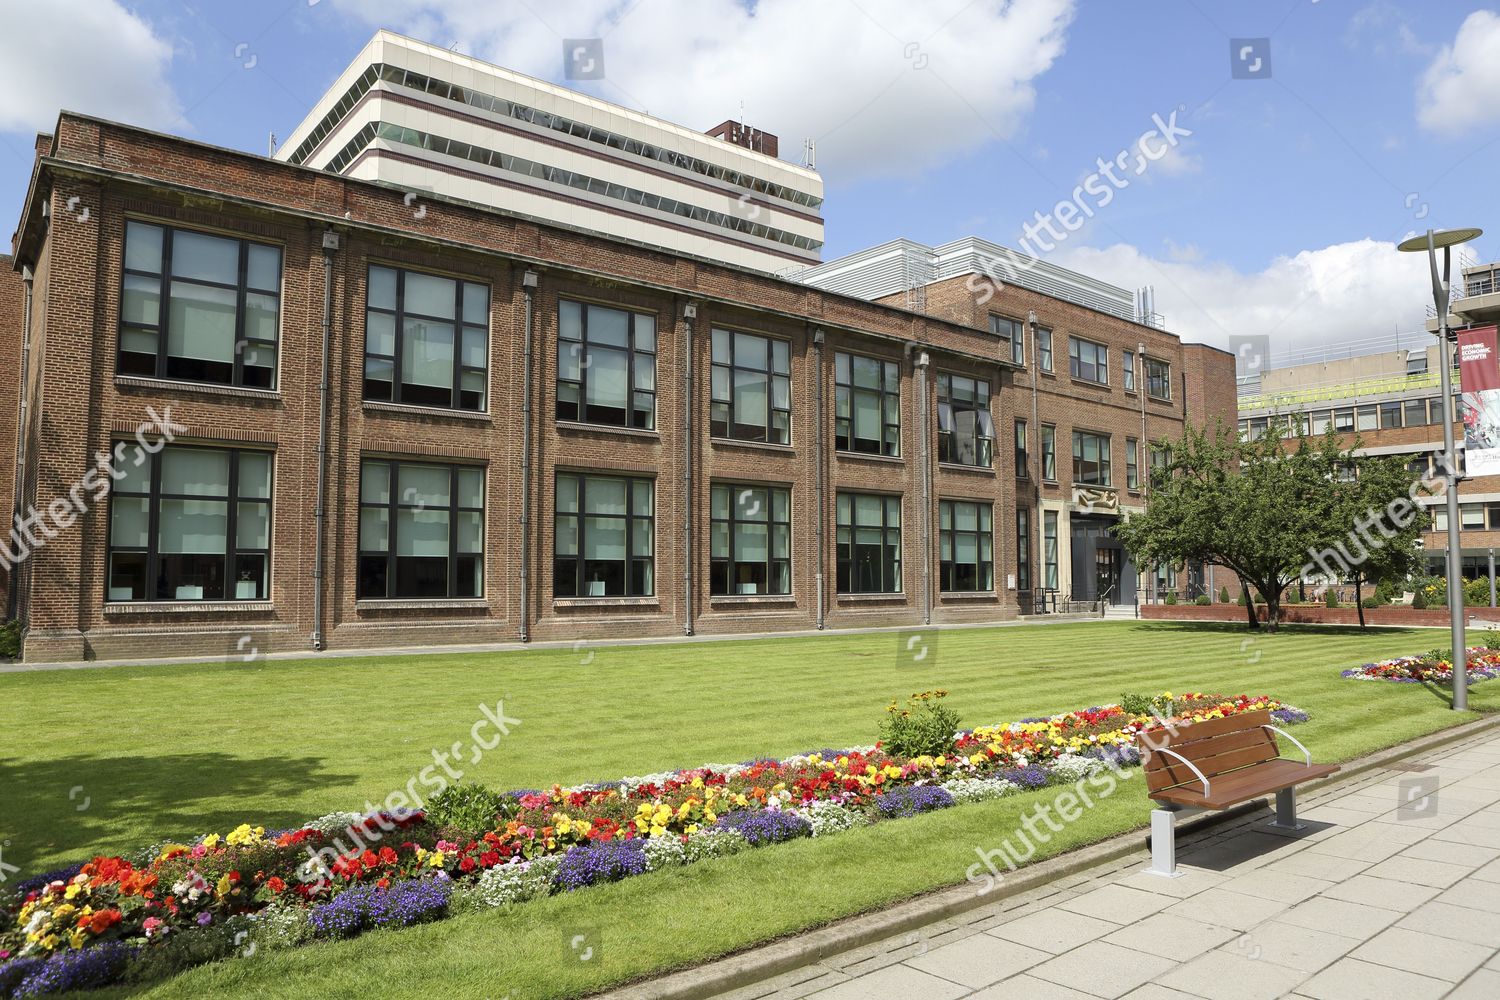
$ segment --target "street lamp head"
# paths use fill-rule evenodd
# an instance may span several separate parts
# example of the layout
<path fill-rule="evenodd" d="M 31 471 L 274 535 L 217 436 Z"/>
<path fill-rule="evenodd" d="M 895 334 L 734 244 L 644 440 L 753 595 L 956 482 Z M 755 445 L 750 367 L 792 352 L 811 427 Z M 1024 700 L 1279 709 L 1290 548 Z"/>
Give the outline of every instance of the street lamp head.
<path fill-rule="evenodd" d="M 1413 236 L 1399 243 L 1397 249 L 1403 252 L 1427 252 L 1430 247 L 1434 249 L 1449 247 L 1474 240 L 1484 232 L 1477 228 L 1456 228 L 1458 229 L 1436 230 Z"/>

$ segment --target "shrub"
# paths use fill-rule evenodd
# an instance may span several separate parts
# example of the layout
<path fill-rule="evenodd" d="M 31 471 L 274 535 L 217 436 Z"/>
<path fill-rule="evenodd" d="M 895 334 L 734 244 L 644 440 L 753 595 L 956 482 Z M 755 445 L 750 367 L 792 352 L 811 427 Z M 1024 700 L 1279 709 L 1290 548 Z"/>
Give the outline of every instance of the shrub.
<path fill-rule="evenodd" d="M 1178 602 L 1176 591 L 1168 591 L 1165 596 L 1165 604 L 1170 605 L 1176 605 Z"/>
<path fill-rule="evenodd" d="M 1219 599 L 1220 603 L 1230 603 L 1230 598 L 1227 590 L 1227 586 L 1222 586 L 1219 595 Z"/>
<path fill-rule="evenodd" d="M 717 827 L 738 832 L 750 846 L 756 847 L 812 835 L 812 826 L 806 820 L 792 812 L 743 809 L 733 811 L 718 818 Z"/>
<path fill-rule="evenodd" d="M 886 818 L 898 818 L 914 816 L 921 813 L 954 806 L 955 801 L 952 795 L 938 785 L 896 787 L 878 798 L 876 804 L 879 813 Z"/>
<path fill-rule="evenodd" d="M 0 658 L 14 659 L 19 657 L 21 649 L 21 626 L 19 620 L 13 620 L 0 627 Z"/>
<path fill-rule="evenodd" d="M 1324 603 L 1327 608 L 1339 608 L 1339 601 L 1337 592 L 1330 587 L 1325 593 Z"/>
<path fill-rule="evenodd" d="M 241 943 L 251 936 L 252 919 L 243 915 L 233 915 L 224 920 L 199 927 L 186 927 L 176 930 L 138 953 L 125 971 L 125 980 L 142 983 L 165 978 L 194 967 L 227 958 L 237 953 L 245 954 L 249 946 Z"/>
<path fill-rule="evenodd" d="M 1489 583 L 1488 576 L 1466 581 L 1464 588 L 1464 597 L 1465 605 L 1471 607 L 1489 607 Z"/>
<path fill-rule="evenodd" d="M 1197 597 L 1194 603 L 1199 606 L 1207 606 L 1212 604 L 1212 599 L 1210 595 L 1206 594 L 1202 594 Z"/>
<path fill-rule="evenodd" d="M 554 882 L 560 891 L 573 891 L 603 882 L 612 882 L 643 873 L 648 869 L 643 840 L 627 839 L 576 845 L 568 849 L 557 869 Z"/>
<path fill-rule="evenodd" d="M 1415 592 L 1412 603 L 1412 608 L 1418 610 L 1424 610 L 1428 608 L 1428 604 L 1424 588 L 1419 587 Z"/>
<path fill-rule="evenodd" d="M 1126 693 L 1121 696 L 1121 707 L 1129 714 L 1134 716 L 1150 714 L 1154 703 L 1154 696 L 1136 693 Z"/>
<path fill-rule="evenodd" d="M 960 720 L 958 713 L 942 705 L 941 700 L 947 696 L 947 691 L 935 690 L 912 695 L 903 709 L 894 699 L 887 708 L 887 716 L 880 726 L 881 747 L 888 754 L 907 757 L 934 756 L 951 751 Z"/>
<path fill-rule="evenodd" d="M 449 827 L 476 838 L 494 829 L 506 802 L 506 797 L 479 784 L 460 782 L 448 786 L 427 802 L 426 817 L 429 823 Z"/>
<path fill-rule="evenodd" d="M 1363 599 L 1361 603 L 1364 608 L 1369 609 L 1374 609 L 1382 606 L 1384 602 L 1375 596 L 1371 596 Z"/>

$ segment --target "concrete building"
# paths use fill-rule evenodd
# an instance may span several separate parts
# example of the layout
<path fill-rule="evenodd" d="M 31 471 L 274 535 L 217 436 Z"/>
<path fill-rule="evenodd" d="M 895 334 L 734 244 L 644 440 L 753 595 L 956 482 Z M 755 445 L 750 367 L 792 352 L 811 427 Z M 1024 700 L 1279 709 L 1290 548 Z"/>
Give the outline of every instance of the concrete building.
<path fill-rule="evenodd" d="M 728 121 L 702 133 L 383 29 L 379 31 L 275 153 L 278 160 L 390 185 L 404 192 L 414 213 L 421 212 L 429 192 L 576 229 L 769 272 L 817 264 L 823 243 L 823 183 L 816 171 L 780 160 L 776 136 Z M 581 63 L 576 70 L 587 80 L 591 68 Z"/>

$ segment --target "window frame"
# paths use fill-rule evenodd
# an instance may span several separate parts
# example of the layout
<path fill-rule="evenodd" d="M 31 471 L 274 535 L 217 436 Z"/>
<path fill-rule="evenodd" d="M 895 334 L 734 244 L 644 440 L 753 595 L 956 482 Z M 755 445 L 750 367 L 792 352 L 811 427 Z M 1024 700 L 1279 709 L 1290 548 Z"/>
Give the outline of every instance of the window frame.
<path fill-rule="evenodd" d="M 990 408 L 992 401 L 989 380 L 970 376 L 939 372 L 937 379 L 936 403 L 938 420 L 938 463 L 972 468 L 993 468 L 994 460 L 995 428 Z M 975 462 L 965 462 L 959 456 L 958 418 L 961 413 L 974 413 L 973 448 Z M 952 383 L 955 379 L 974 384 L 972 408 L 966 399 L 956 406 Z M 945 419 L 949 426 L 944 428 Z"/>
<path fill-rule="evenodd" d="M 104 596 L 106 604 L 170 602 L 189 604 L 253 601 L 270 602 L 276 479 L 276 451 L 265 449 L 176 444 L 163 446 L 150 455 L 151 469 L 146 492 L 120 489 L 122 480 L 110 482 L 106 527 Z M 166 583 L 161 567 L 161 505 L 166 500 L 221 502 L 225 504 L 225 551 L 223 557 L 223 580 L 226 586 L 235 583 L 241 556 L 263 559 L 264 574 L 258 597 L 242 598 L 228 594 L 190 598 L 160 595 L 152 589 Z M 163 494 L 161 487 L 164 455 L 170 451 L 222 452 L 228 456 L 226 491 L 223 496 L 200 494 Z M 120 500 L 147 501 L 146 546 L 116 544 L 114 535 L 116 504 Z M 111 598 L 115 553 L 141 554 L 145 556 L 143 597 Z M 266 525 L 266 548 L 241 547 L 238 543 L 239 509 L 243 503 L 264 506 Z M 243 454 L 265 456 L 268 466 L 267 496 L 263 497 L 240 497 L 240 461 Z"/>
<path fill-rule="evenodd" d="M 1121 350 L 1122 387 L 1125 392 L 1134 394 L 1137 390 L 1136 379 L 1135 352 L 1131 350 Z"/>
<path fill-rule="evenodd" d="M 1070 377 L 1079 381 L 1101 386 L 1109 386 L 1109 346 L 1074 335 L 1069 335 L 1069 367 Z M 1095 356 L 1088 364 L 1098 377 L 1091 376 L 1084 374 L 1083 352 L 1086 345 Z"/>
<path fill-rule="evenodd" d="M 710 513 L 709 572 L 711 597 L 763 596 L 786 597 L 793 593 L 792 562 L 793 548 L 790 487 L 770 484 L 717 481 L 710 484 Z M 766 529 L 766 557 L 763 564 L 768 588 L 749 594 L 727 588 L 734 586 L 734 570 L 737 565 L 748 561 L 737 558 L 737 541 L 736 528 L 743 525 L 764 525 Z M 762 521 L 740 517 L 738 500 L 734 495 L 739 490 L 763 491 L 766 495 L 766 516 Z M 785 529 L 787 555 L 783 558 L 776 558 L 775 532 L 778 527 Z M 725 525 L 726 556 L 715 556 L 715 534 L 719 525 Z M 772 589 L 772 582 L 778 578 L 777 563 L 785 563 L 785 589 Z M 715 495 L 722 490 L 725 496 L 726 517 L 718 516 Z M 720 564 L 723 568 L 725 587 L 720 586 Z M 785 516 L 777 519 L 778 506 Z M 782 496 L 778 505 L 777 494 Z"/>
<path fill-rule="evenodd" d="M 1044 482 L 1057 483 L 1056 424 L 1042 423 L 1040 430 L 1041 477 Z"/>
<path fill-rule="evenodd" d="M 792 445 L 791 340 L 760 332 L 724 326 L 712 326 L 710 334 L 710 436 L 718 439 L 785 446 Z M 766 419 L 764 425 L 743 424 L 736 419 L 736 373 L 740 371 L 763 374 L 766 378 Z M 741 364 L 736 361 L 737 342 L 740 337 L 751 337 L 766 341 L 767 368 L 760 368 Z M 722 370 L 728 371 L 728 397 L 722 397 L 714 383 L 716 374 Z M 784 383 L 787 403 L 786 407 L 776 407 L 775 402 L 778 379 Z M 777 431 L 776 418 L 778 414 L 785 414 L 785 429 L 781 440 L 772 439 Z M 776 358 L 778 346 L 784 348 L 786 357 L 785 372 L 777 371 Z M 765 436 L 736 433 L 739 427 L 761 427 Z M 720 335 L 724 336 L 728 351 L 728 361 L 721 361 L 719 353 Z M 720 421 L 718 413 L 720 407 L 724 408 L 725 419 Z"/>
<path fill-rule="evenodd" d="M 941 593 L 993 593 L 995 588 L 993 522 L 993 503 L 979 500 L 940 499 L 938 512 L 939 568 L 939 588 Z M 959 536 L 973 536 L 974 562 L 959 562 L 956 555 Z M 974 508 L 974 529 L 958 529 L 959 506 Z M 958 573 L 960 566 L 973 568 L 973 586 L 959 586 Z"/>
<path fill-rule="evenodd" d="M 655 531 L 655 496 L 656 478 L 607 472 L 594 473 L 559 469 L 555 474 L 553 501 L 553 595 L 555 599 L 596 599 L 651 598 L 656 596 L 655 579 L 656 536 Z M 584 594 L 587 539 L 587 521 L 592 518 L 622 519 L 625 523 L 624 594 Z M 589 481 L 620 481 L 626 484 L 625 510 L 624 514 L 601 514 L 587 511 L 587 488 Z M 563 534 L 557 528 L 564 517 L 576 519 L 576 552 L 570 556 L 558 553 L 558 543 Z M 567 477 L 577 480 L 577 510 L 570 512 L 559 511 L 557 503 L 561 481 Z M 560 591 L 562 577 L 557 568 L 565 558 L 576 562 L 575 585 L 571 594 Z M 635 552 L 636 524 L 646 523 L 649 554 L 643 557 Z M 650 514 L 636 514 L 636 491 L 642 488 L 648 491 Z M 645 577 L 649 584 L 635 592 L 635 572 L 637 563 L 649 564 Z"/>
<path fill-rule="evenodd" d="M 556 365 L 554 414 L 557 421 L 648 431 L 656 431 L 656 416 L 659 333 L 658 315 L 654 313 L 567 297 L 559 297 L 557 305 Z M 591 364 L 587 361 L 591 347 L 588 333 L 590 310 L 606 310 L 627 316 L 627 347 L 598 343 L 596 350 L 622 351 L 627 355 L 628 373 L 623 419 L 619 421 L 600 419 L 589 413 L 588 390 Z M 564 336 L 563 311 L 568 304 L 579 308 L 579 339 L 574 340 Z M 566 346 L 576 347 L 580 355 L 577 380 L 564 378 L 563 353 Z M 650 350 L 640 347 L 643 337 L 638 328 L 638 321 L 644 318 L 651 320 Z M 637 423 L 641 396 L 649 397 L 646 423 Z M 576 398 L 571 404 L 565 404 L 563 390 L 565 384 L 575 388 Z M 650 389 L 642 389 L 640 376 L 648 364 L 650 373 Z M 571 405 L 576 409 L 572 416 L 564 415 L 563 405 Z"/>
<path fill-rule="evenodd" d="M 846 351 L 835 351 L 835 451 L 856 455 L 875 455 L 894 458 L 901 457 L 901 366 L 896 362 Z M 876 450 L 857 447 L 858 441 L 865 440 L 855 436 L 854 404 L 856 395 L 874 393 L 878 399 L 882 435 Z M 880 389 L 872 389 L 855 385 L 854 368 L 857 359 L 880 364 Z M 887 405 L 894 401 L 896 421 L 888 420 Z M 889 385 L 894 378 L 894 389 Z"/>
<path fill-rule="evenodd" d="M 488 415 L 491 401 L 489 362 L 492 354 L 492 317 L 494 300 L 492 284 L 452 275 L 372 260 L 367 262 L 365 277 L 365 314 L 361 397 L 363 401 Z M 407 319 L 450 325 L 453 331 L 451 374 L 448 404 L 402 399 Z M 407 275 L 414 275 L 454 282 L 455 311 L 451 318 L 406 311 L 405 304 Z M 370 352 L 370 313 L 392 317 L 393 355 Z M 370 293 L 372 273 L 377 269 L 394 272 L 396 279 L 394 308 L 373 305 Z M 484 321 L 482 325 L 464 320 L 465 289 L 470 286 L 482 289 L 485 296 Z M 370 364 L 372 360 L 390 362 L 390 396 L 371 395 Z M 479 331 L 484 345 L 484 367 L 464 364 L 463 341 L 469 331 Z M 475 407 L 463 406 L 463 376 L 480 375 L 484 388 L 481 406 Z"/>
<path fill-rule="evenodd" d="M 1112 488 L 1112 474 L 1111 435 L 1102 433 L 1078 429 L 1072 431 L 1073 439 L 1073 483 L 1076 485 Z M 1099 481 L 1090 481 L 1080 477 L 1080 463 L 1085 461 L 1083 444 L 1085 439 L 1093 439 L 1096 443 L 1096 453 L 1098 457 L 1095 463 L 1100 470 Z M 1097 446 L 1102 442 L 1102 447 Z"/>
<path fill-rule="evenodd" d="M 1135 491 L 1140 490 L 1139 461 L 1139 441 L 1134 437 L 1126 437 L 1126 484 L 1128 490 Z"/>
<path fill-rule="evenodd" d="M 1030 591 L 1032 572 L 1030 544 L 1030 518 L 1031 508 L 1027 506 L 1018 506 L 1016 510 L 1016 539 L 1017 591 L 1023 593 Z"/>
<path fill-rule="evenodd" d="M 1014 458 L 1017 479 L 1030 480 L 1029 462 L 1029 426 L 1026 418 L 1014 418 Z"/>
<path fill-rule="evenodd" d="M 152 378 L 272 392 L 279 391 L 279 370 L 286 259 L 285 245 L 246 237 L 135 218 L 126 218 L 122 237 L 119 312 L 116 334 L 116 373 L 125 377 Z M 171 331 L 171 290 L 174 282 L 235 293 L 234 340 L 230 379 L 225 381 L 172 372 L 168 345 Z M 236 283 L 230 284 L 202 278 L 175 276 L 172 271 L 176 239 L 178 233 L 237 243 Z M 125 298 L 129 278 L 156 280 L 156 325 L 125 320 Z M 128 266 L 131 227 L 153 228 L 161 233 L 159 273 Z M 151 332 L 157 339 L 152 373 L 125 370 L 124 363 L 126 331 Z M 247 302 L 249 295 L 275 298 L 276 320 L 272 339 L 246 336 Z M 252 246 L 276 252 L 276 288 L 250 287 L 250 253 Z M 245 355 L 251 347 L 271 351 L 270 384 L 264 386 L 245 383 Z M 127 352 L 144 358 L 141 352 Z"/>
<path fill-rule="evenodd" d="M 903 543 L 904 517 L 900 495 L 840 490 L 835 493 L 836 593 L 840 595 L 872 595 L 893 596 L 904 594 Z M 880 572 L 878 589 L 854 589 L 857 544 L 854 534 L 861 529 L 880 531 L 878 564 Z M 856 500 L 862 497 L 879 499 L 881 506 L 880 525 L 859 525 L 855 516 Z M 893 572 L 894 580 L 885 580 L 887 569 Z M 849 517 L 847 523 L 843 520 L 847 506 Z M 891 516 L 893 509 L 896 514 L 894 525 Z M 846 532 L 849 541 L 843 541 Z"/>
<path fill-rule="evenodd" d="M 988 318 L 989 332 L 1007 345 L 1005 356 L 1013 363 L 1026 367 L 1025 350 L 1025 329 L 1023 321 L 990 312 Z"/>
<path fill-rule="evenodd" d="M 1057 510 L 1044 509 L 1042 513 L 1043 523 L 1043 587 L 1054 590 L 1058 588 L 1060 567 L 1059 552 L 1059 518 Z"/>
<path fill-rule="evenodd" d="M 1172 398 L 1172 379 L 1170 362 L 1147 355 L 1143 357 L 1147 397 L 1155 400 L 1170 402 Z M 1156 390 L 1160 387 L 1164 387 L 1161 392 Z"/>
<path fill-rule="evenodd" d="M 356 601 L 476 600 L 485 598 L 488 579 L 486 562 L 487 534 L 488 469 L 485 465 L 416 458 L 391 458 L 380 456 L 361 456 L 358 492 L 358 519 L 356 525 Z M 447 471 L 449 503 L 445 509 L 447 513 L 447 571 L 443 595 L 398 593 L 401 579 L 399 545 L 400 511 L 433 509 L 427 503 L 405 503 L 400 476 L 402 466 L 443 469 Z M 364 548 L 363 518 L 365 510 L 384 510 L 386 515 L 386 547 L 384 551 Z M 384 465 L 387 476 L 387 500 L 383 503 L 364 500 L 364 489 L 367 466 Z M 477 514 L 480 518 L 479 549 L 477 553 L 459 551 L 459 516 Z M 363 592 L 365 559 L 385 558 L 385 595 L 374 595 Z M 460 504 L 460 472 L 472 469 L 480 474 L 480 507 Z M 475 594 L 460 594 L 458 585 L 461 557 L 478 558 L 479 586 Z"/>
<path fill-rule="evenodd" d="M 1049 374 L 1054 372 L 1053 334 L 1052 328 L 1040 326 L 1034 326 L 1033 331 L 1036 342 L 1038 357 L 1038 366 L 1041 371 Z"/>

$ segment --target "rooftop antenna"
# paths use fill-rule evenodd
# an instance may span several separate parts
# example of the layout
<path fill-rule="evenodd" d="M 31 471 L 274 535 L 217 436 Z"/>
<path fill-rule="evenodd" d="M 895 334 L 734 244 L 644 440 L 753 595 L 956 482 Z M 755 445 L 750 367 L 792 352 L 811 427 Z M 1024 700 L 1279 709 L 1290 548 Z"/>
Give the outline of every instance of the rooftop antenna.
<path fill-rule="evenodd" d="M 274 157 L 278 147 L 278 143 L 277 138 L 274 132 L 270 132 L 268 139 L 268 157 Z"/>
<path fill-rule="evenodd" d="M 809 169 L 816 170 L 816 156 L 815 139 L 809 137 L 804 140 L 804 165 Z"/>

